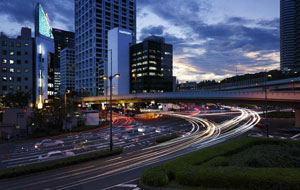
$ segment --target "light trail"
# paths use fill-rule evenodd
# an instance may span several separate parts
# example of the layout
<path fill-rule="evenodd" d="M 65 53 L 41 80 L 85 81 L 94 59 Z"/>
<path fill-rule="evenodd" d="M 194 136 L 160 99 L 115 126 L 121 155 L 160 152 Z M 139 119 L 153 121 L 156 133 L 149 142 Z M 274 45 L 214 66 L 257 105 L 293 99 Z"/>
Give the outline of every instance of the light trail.
<path fill-rule="evenodd" d="M 82 170 L 79 168 L 76 172 L 66 171 L 60 173 L 52 174 L 45 176 L 36 176 L 27 180 L 25 184 L 20 184 L 19 187 L 9 187 L 9 182 L 0 184 L 4 187 L 3 185 L 7 185 L 5 189 L 29 189 L 32 187 L 38 187 L 43 184 L 51 184 L 56 181 L 60 181 L 69 180 L 69 182 L 53 187 L 56 189 L 70 189 L 76 186 L 91 182 L 97 180 L 102 177 L 139 168 L 148 165 L 165 160 L 166 160 L 198 150 L 236 137 L 244 133 L 249 130 L 259 122 L 260 118 L 256 112 L 247 109 L 237 108 L 233 110 L 240 113 L 240 115 L 220 124 L 215 123 L 199 117 L 199 112 L 194 112 L 190 115 L 185 115 L 173 113 L 165 113 L 164 115 L 181 118 L 187 121 L 192 125 L 192 129 L 183 136 L 164 143 L 163 143 L 121 156 L 113 159 L 105 160 L 101 160 L 93 163 L 93 167 L 86 167 Z"/>

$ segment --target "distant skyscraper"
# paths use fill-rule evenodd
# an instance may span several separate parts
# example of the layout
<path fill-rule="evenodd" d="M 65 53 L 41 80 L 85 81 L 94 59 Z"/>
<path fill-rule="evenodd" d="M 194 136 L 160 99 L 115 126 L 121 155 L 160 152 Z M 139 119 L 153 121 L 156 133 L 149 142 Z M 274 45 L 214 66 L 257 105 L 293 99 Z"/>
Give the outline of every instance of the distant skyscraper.
<path fill-rule="evenodd" d="M 74 49 L 74 41 L 75 36 L 74 32 L 66 31 L 60 29 L 56 29 L 54 27 L 52 31 L 54 38 L 55 47 L 54 64 L 54 95 L 58 95 L 59 94 L 60 80 L 60 54 L 63 49 L 67 47 Z"/>
<path fill-rule="evenodd" d="M 108 70 L 106 74 L 105 72 L 105 75 L 110 76 L 116 74 L 120 74 L 120 78 L 114 79 L 113 84 L 114 85 L 113 92 L 114 95 L 119 95 L 130 94 L 130 46 L 132 42 L 132 31 L 120 28 L 114 28 L 108 32 L 108 49 L 110 49 L 112 54 L 109 53 L 108 58 L 109 58 L 108 65 Z M 112 69 L 111 66 L 111 54 L 112 56 Z"/>
<path fill-rule="evenodd" d="M 297 2 L 297 6 L 299 6 L 299 1 L 293 0 L 281 0 L 280 3 L 280 57 L 281 63 L 280 68 L 284 71 L 288 71 L 296 69 L 298 64 L 300 67 L 300 62 L 297 63 L 296 64 L 296 59 L 300 60 L 300 59 L 299 55 L 296 55 L 296 20 L 295 18 L 296 12 L 300 11 L 296 11 L 295 2 Z M 298 45 L 297 45 L 300 49 L 300 44 Z M 300 40 L 298 40 L 299 44 Z"/>
<path fill-rule="evenodd" d="M 165 43 L 164 38 L 155 36 L 152 36 L 145 39 L 142 43 L 136 44 L 131 46 L 130 51 L 130 70 L 131 74 L 130 79 L 131 83 L 131 93 L 146 93 L 169 92 L 173 92 L 173 64 L 172 45 Z"/>
<path fill-rule="evenodd" d="M 1 60 L 0 67 L 0 95 L 3 95 L 9 93 L 23 92 L 32 94 L 33 90 L 33 83 L 32 79 L 33 73 L 33 43 L 31 35 L 31 29 L 27 28 L 22 28 L 21 35 L 16 38 L 9 38 L 3 34 L 1 34 L 0 39 L 0 62 Z"/>
<path fill-rule="evenodd" d="M 38 3 L 35 10 L 35 56 L 36 54 L 35 61 L 35 72 L 34 76 L 35 100 L 36 104 L 40 109 L 43 105 L 44 101 L 48 99 L 52 99 L 54 94 L 54 38 L 52 33 L 52 29 L 49 24 L 48 15 L 44 11 L 40 3 Z"/>
<path fill-rule="evenodd" d="M 294 39 L 296 39 L 295 50 L 295 61 L 296 61 L 294 69 L 297 71 L 300 71 L 300 20 L 299 22 L 300 14 L 300 0 L 295 0 L 295 22 L 294 20 L 295 24 L 295 34 L 296 38 Z"/>
<path fill-rule="evenodd" d="M 60 68 L 61 84 L 61 88 L 60 95 L 64 95 L 67 89 L 68 90 L 74 91 L 75 89 L 75 59 L 74 50 L 73 48 L 65 47 L 60 53 Z"/>
<path fill-rule="evenodd" d="M 75 85 L 76 91 L 81 92 L 90 96 L 103 95 L 104 93 L 104 82 L 102 78 L 107 68 L 106 65 L 108 61 L 108 31 L 116 27 L 119 27 L 133 31 L 133 42 L 135 42 L 136 28 L 136 0 L 75 0 L 75 77 Z"/>

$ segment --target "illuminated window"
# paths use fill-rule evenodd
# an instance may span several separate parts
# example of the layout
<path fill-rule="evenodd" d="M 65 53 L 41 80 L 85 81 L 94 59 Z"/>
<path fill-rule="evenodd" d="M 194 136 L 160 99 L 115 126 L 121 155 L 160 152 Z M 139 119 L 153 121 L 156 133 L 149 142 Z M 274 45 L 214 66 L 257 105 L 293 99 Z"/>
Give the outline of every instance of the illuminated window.
<path fill-rule="evenodd" d="M 170 52 L 165 52 L 165 55 L 172 55 L 172 53 Z"/>
<path fill-rule="evenodd" d="M 2 81 L 7 81 L 7 77 L 2 77 Z"/>
<path fill-rule="evenodd" d="M 149 67 L 149 70 L 157 70 L 157 68 L 155 67 Z"/>
<path fill-rule="evenodd" d="M 156 76 L 156 73 L 150 72 L 149 75 L 152 76 Z"/>
<path fill-rule="evenodd" d="M 136 75 L 138 76 L 136 77 L 141 77 L 143 75 L 140 73 Z"/>
<path fill-rule="evenodd" d="M 21 90 L 21 86 L 17 86 L 16 89 L 17 90 Z"/>
<path fill-rule="evenodd" d="M 9 81 L 12 82 L 14 81 L 14 78 L 13 77 L 9 77 Z"/>
<path fill-rule="evenodd" d="M 14 73 L 14 68 L 10 68 L 10 73 Z"/>
<path fill-rule="evenodd" d="M 143 52 L 138 52 L 137 55 L 141 55 L 142 53 Z"/>
<path fill-rule="evenodd" d="M 7 59 L 2 59 L 2 63 L 5 64 L 7 63 Z"/>
<path fill-rule="evenodd" d="M 149 55 L 149 58 L 155 59 L 156 57 L 157 56 L 151 55 Z"/>
<path fill-rule="evenodd" d="M 157 62 L 155 61 L 149 61 L 150 64 L 157 64 Z"/>
<path fill-rule="evenodd" d="M 143 71 L 148 69 L 148 67 L 143 67 Z"/>
<path fill-rule="evenodd" d="M 132 72 L 136 72 L 136 69 L 132 69 Z"/>
<path fill-rule="evenodd" d="M 14 60 L 10 60 L 10 64 L 14 64 Z"/>
<path fill-rule="evenodd" d="M 17 70 L 17 73 L 20 73 L 21 71 L 21 69 L 19 67 Z"/>
<path fill-rule="evenodd" d="M 24 68 L 24 72 L 28 73 L 26 72 L 30 71 L 26 68 L 25 70 Z"/>
<path fill-rule="evenodd" d="M 9 55 L 10 54 L 12 57 L 14 55 L 14 51 L 10 51 Z"/>
<path fill-rule="evenodd" d="M 27 43 L 25 43 L 24 46 L 27 47 L 30 45 Z"/>

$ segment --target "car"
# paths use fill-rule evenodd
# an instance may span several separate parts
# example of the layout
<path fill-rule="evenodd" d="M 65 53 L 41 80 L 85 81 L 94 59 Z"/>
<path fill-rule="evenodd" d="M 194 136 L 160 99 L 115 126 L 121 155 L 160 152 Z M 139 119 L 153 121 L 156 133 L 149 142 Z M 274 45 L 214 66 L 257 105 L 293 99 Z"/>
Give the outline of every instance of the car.
<path fill-rule="evenodd" d="M 74 153 L 70 151 L 63 152 L 61 151 L 53 151 L 49 152 L 45 155 L 39 155 L 38 159 L 39 161 L 42 160 L 51 159 L 55 158 L 64 157 L 75 156 L 75 153 Z"/>
<path fill-rule="evenodd" d="M 34 147 L 36 148 L 34 149 L 39 149 L 43 147 L 48 147 L 60 145 L 62 146 L 64 145 L 64 141 L 60 140 L 45 139 L 40 142 L 36 143 Z"/>
<path fill-rule="evenodd" d="M 138 132 L 143 133 L 145 132 L 145 127 L 138 127 Z"/>

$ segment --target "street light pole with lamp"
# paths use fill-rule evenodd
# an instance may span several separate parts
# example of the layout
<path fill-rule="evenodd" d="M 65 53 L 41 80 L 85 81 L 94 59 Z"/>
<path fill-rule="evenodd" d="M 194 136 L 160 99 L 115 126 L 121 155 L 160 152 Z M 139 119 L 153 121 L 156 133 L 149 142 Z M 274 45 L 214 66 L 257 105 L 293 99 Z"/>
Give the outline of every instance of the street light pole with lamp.
<path fill-rule="evenodd" d="M 108 78 L 108 76 L 103 76 L 103 80 L 105 80 L 109 79 L 110 81 L 110 151 L 114 150 L 113 149 L 112 133 L 112 88 L 113 88 L 112 84 L 113 78 L 116 78 L 114 77 L 119 78 L 120 76 L 120 74 L 114 74 L 113 76 L 112 71 L 112 49 L 108 49 L 111 51 L 111 74 Z"/>
<path fill-rule="evenodd" d="M 116 76 L 116 78 L 120 77 L 120 74 L 116 74 L 114 75 L 112 77 L 112 75 L 108 77 L 107 76 L 103 76 L 104 81 L 105 80 L 109 79 L 110 81 L 110 151 L 114 150 L 113 149 L 112 134 L 112 82 L 113 78 L 115 78 Z"/>
<path fill-rule="evenodd" d="M 268 113 L 268 107 L 267 92 L 267 82 L 268 78 L 270 78 L 273 76 L 269 74 L 269 76 L 265 70 L 265 82 L 264 86 L 265 90 L 265 110 L 266 126 L 267 134 L 267 138 L 269 138 L 269 128 Z"/>

